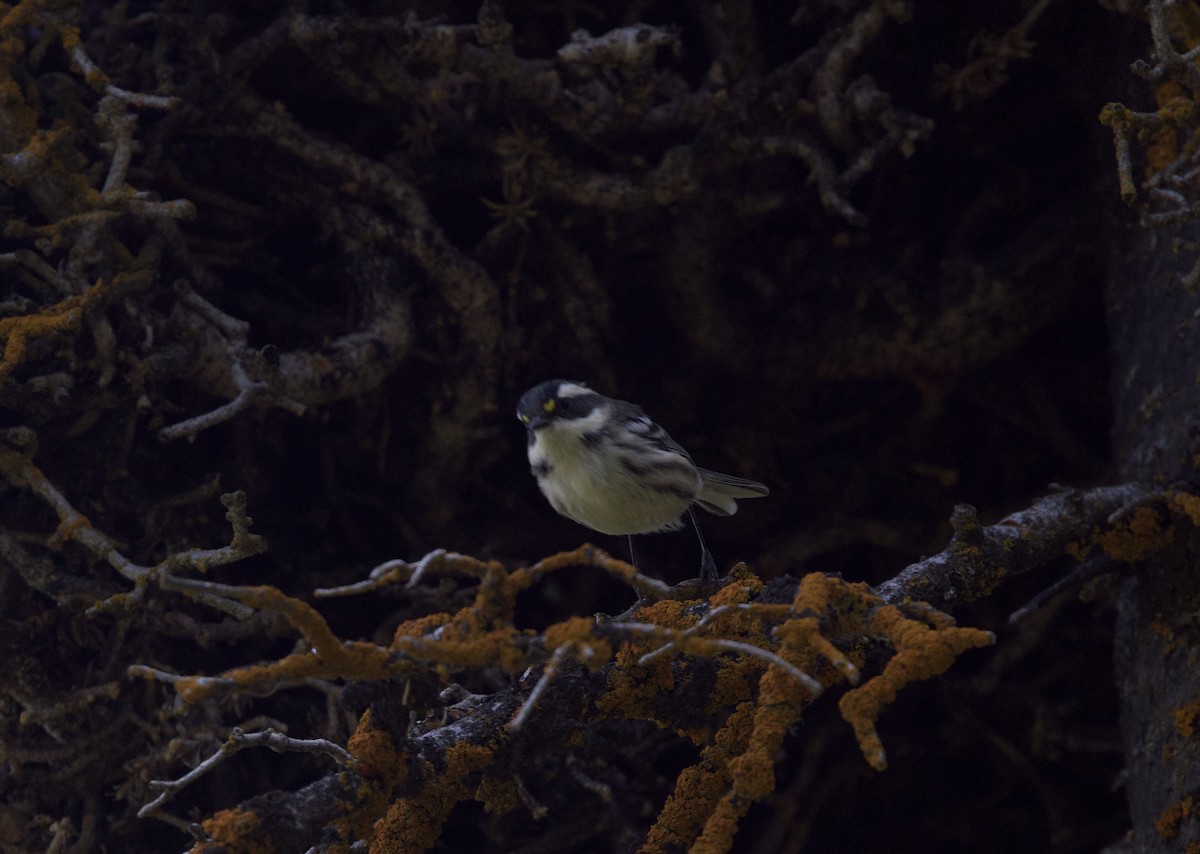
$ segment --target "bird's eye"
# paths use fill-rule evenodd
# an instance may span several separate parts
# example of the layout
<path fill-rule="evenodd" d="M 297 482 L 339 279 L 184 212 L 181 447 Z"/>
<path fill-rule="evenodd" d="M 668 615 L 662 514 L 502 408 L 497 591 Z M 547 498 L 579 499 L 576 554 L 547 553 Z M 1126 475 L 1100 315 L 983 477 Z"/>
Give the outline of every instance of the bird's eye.
<path fill-rule="evenodd" d="M 554 412 L 556 407 L 556 400 L 552 398 L 544 402 L 542 406 L 545 412 L 549 414 Z"/>

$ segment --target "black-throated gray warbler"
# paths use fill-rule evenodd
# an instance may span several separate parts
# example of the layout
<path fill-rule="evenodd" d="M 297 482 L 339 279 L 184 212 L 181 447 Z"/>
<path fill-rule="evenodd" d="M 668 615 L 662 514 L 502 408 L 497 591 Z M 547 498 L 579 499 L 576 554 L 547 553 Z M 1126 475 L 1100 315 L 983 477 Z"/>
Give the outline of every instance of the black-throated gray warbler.
<path fill-rule="evenodd" d="M 532 388 L 520 398 L 516 415 L 528 430 L 528 459 L 540 489 L 557 512 L 593 530 L 610 535 L 629 535 L 632 558 L 632 535 L 683 528 L 683 514 L 689 515 L 701 544 L 701 580 L 714 580 L 718 574 L 694 515 L 693 504 L 722 517 L 737 512 L 736 499 L 766 496 L 770 490 L 761 483 L 696 467 L 690 455 L 637 405 L 600 395 L 581 382 L 550 380 Z"/>

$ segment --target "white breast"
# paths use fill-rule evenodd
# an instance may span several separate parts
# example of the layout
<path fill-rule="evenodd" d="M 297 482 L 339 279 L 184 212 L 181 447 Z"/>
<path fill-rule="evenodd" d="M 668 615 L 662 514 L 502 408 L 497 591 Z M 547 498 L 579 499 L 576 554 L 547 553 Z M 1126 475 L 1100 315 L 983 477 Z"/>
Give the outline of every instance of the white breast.
<path fill-rule="evenodd" d="M 539 487 L 556 511 L 593 530 L 614 535 L 646 533 L 682 527 L 681 518 L 703 486 L 700 475 L 686 458 L 672 454 L 664 460 L 675 467 L 669 481 L 677 488 L 669 490 L 663 487 L 668 481 L 661 476 L 637 474 L 623 464 L 620 457 L 596 453 L 581 440 L 584 434 L 601 426 L 608 413 L 598 412 L 588 418 L 549 425 L 535 432 L 535 439 L 528 449 L 528 456 L 535 475 L 549 463 L 550 471 L 538 477 Z"/>

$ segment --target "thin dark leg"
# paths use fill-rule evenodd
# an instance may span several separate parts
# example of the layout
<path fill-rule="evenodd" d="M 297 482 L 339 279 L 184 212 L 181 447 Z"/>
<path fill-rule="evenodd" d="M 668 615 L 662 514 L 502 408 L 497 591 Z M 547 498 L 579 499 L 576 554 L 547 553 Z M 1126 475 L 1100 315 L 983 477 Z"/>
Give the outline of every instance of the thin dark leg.
<path fill-rule="evenodd" d="M 630 562 L 635 568 L 639 567 L 637 556 L 634 544 L 633 536 L 631 533 L 627 538 L 630 557 Z"/>
<path fill-rule="evenodd" d="M 713 558 L 705 543 L 700 527 L 694 513 L 694 509 L 689 507 L 689 516 L 698 537 L 701 549 L 701 562 L 700 579 L 703 582 L 718 580 L 718 572 Z"/>

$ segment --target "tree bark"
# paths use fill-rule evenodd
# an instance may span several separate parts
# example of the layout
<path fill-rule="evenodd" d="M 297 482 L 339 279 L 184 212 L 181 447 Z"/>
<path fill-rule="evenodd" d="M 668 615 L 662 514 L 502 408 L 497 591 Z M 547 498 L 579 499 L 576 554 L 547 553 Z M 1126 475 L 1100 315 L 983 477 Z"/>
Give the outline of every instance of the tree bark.
<path fill-rule="evenodd" d="M 1200 712 L 1200 637 L 1195 630 L 1200 597 L 1200 576 L 1194 570 L 1197 553 L 1195 531 L 1180 531 L 1175 546 L 1160 557 L 1135 566 L 1120 590 L 1115 649 L 1126 763 L 1125 783 L 1131 811 L 1134 847 L 1140 851 L 1182 851 L 1200 843 L 1200 822 L 1194 806 L 1200 791 L 1200 744 L 1195 731 Z M 1126 222 L 1106 293 L 1113 359 L 1114 444 L 1121 477 L 1128 481 L 1160 481 L 1178 478 L 1194 469 L 1200 397 L 1196 368 L 1200 361 L 1200 330 L 1196 295 L 1182 284 L 1195 259 L 1177 250 L 1178 240 L 1195 240 L 1200 231 L 1192 224 L 1176 229 L 1151 230 L 1129 222 L 1135 217 L 1126 212 L 1118 217 Z"/>

